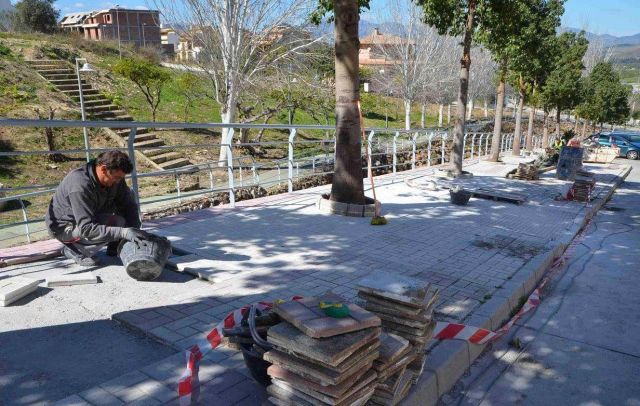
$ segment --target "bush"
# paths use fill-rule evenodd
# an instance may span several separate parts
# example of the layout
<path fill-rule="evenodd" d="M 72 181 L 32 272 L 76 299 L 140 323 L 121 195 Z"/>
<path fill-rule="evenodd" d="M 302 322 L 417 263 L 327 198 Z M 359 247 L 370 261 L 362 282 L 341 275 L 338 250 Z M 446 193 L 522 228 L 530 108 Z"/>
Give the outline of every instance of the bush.
<path fill-rule="evenodd" d="M 171 75 L 167 70 L 158 65 L 143 59 L 133 58 L 126 58 L 119 61 L 113 68 L 114 72 L 121 75 L 135 83 L 143 94 L 151 109 L 152 115 L 152 120 L 156 122 L 156 114 L 158 106 L 161 100 L 161 95 L 164 85 L 171 80 Z"/>
<path fill-rule="evenodd" d="M 49 44 L 45 44 L 40 48 L 43 53 L 49 58 L 54 59 L 60 59 L 75 63 L 75 59 L 81 57 L 76 51 L 58 46 Z"/>
<path fill-rule="evenodd" d="M 5 45 L 1 42 L 0 43 L 0 56 L 11 56 L 12 54 L 12 52 L 10 48 Z"/>

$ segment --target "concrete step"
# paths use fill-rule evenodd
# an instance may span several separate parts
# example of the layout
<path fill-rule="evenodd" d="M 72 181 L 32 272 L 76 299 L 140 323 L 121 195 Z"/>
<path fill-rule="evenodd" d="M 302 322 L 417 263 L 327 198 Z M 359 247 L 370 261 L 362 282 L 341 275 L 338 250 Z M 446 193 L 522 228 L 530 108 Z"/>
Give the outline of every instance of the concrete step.
<path fill-rule="evenodd" d="M 50 74 L 42 74 L 42 76 L 46 79 L 50 81 L 53 80 L 73 80 L 77 82 L 77 76 L 72 73 L 54 73 Z"/>
<path fill-rule="evenodd" d="M 112 105 L 112 101 L 108 99 L 104 98 L 92 98 L 90 99 L 85 99 L 84 102 L 85 106 L 90 107 L 94 107 L 106 105 Z"/>
<path fill-rule="evenodd" d="M 127 137 L 129 134 L 130 133 L 130 129 L 115 129 L 114 132 L 123 137 Z M 136 134 L 138 135 L 142 134 L 146 134 L 150 131 L 148 129 L 144 128 L 139 128 L 141 129 L 137 129 Z"/>
<path fill-rule="evenodd" d="M 156 164 L 160 164 L 181 158 L 182 158 L 179 153 L 173 152 L 164 152 L 164 153 L 157 155 L 153 156 L 152 159 Z"/>
<path fill-rule="evenodd" d="M 128 115 L 121 115 L 123 116 L 110 117 L 106 117 L 100 118 L 101 120 L 108 121 L 133 121 L 133 117 L 132 117 Z"/>
<path fill-rule="evenodd" d="M 77 76 L 76 72 L 74 70 L 61 68 L 62 69 L 51 68 L 53 69 L 36 69 L 40 74 L 44 76 L 61 75 L 61 74 L 68 75 Z"/>
<path fill-rule="evenodd" d="M 140 142 L 156 139 L 157 139 L 155 134 L 151 133 L 148 133 L 144 134 L 136 134 L 134 144 Z M 128 142 L 129 138 L 128 136 L 122 138 L 127 142 Z"/>
<path fill-rule="evenodd" d="M 55 85 L 74 84 L 77 88 L 78 84 L 77 78 L 73 78 L 69 79 L 51 79 L 48 81 Z M 82 79 L 82 84 L 85 85 L 87 84 L 86 80 Z"/>
<path fill-rule="evenodd" d="M 167 161 L 160 164 L 159 165 L 161 168 L 166 170 L 168 169 L 172 169 L 181 167 L 186 166 L 191 164 L 187 159 L 183 158 L 179 158 L 173 160 Z"/>
<path fill-rule="evenodd" d="M 167 153 L 167 150 L 165 149 L 150 149 L 146 150 L 143 150 L 142 153 L 147 156 L 147 157 L 152 158 L 159 155 Z"/>
<path fill-rule="evenodd" d="M 78 86 L 77 81 L 75 84 L 71 83 L 67 84 L 54 84 L 55 87 L 60 90 L 70 90 L 74 89 L 78 90 Z M 91 90 L 94 89 L 90 86 L 92 85 L 85 84 L 83 84 L 83 95 L 87 90 Z"/>
<path fill-rule="evenodd" d="M 163 146 L 164 142 L 160 139 L 156 138 L 153 139 L 139 142 L 134 142 L 134 146 L 139 149 L 151 147 Z"/>
<path fill-rule="evenodd" d="M 106 111 L 100 111 L 96 112 L 88 111 L 92 116 L 100 119 L 104 119 L 117 117 L 128 116 L 125 110 L 108 110 Z"/>
<path fill-rule="evenodd" d="M 118 110 L 121 108 L 120 107 L 112 104 L 104 105 L 91 105 L 87 106 L 85 103 L 85 110 L 89 113 L 95 115 L 99 113 L 108 112 L 113 112 L 117 111 L 124 112 L 123 110 Z"/>
<path fill-rule="evenodd" d="M 61 92 L 62 92 L 70 97 L 74 97 L 79 98 L 79 90 L 77 85 L 75 89 L 61 90 Z M 100 92 L 96 89 L 89 89 L 85 90 L 83 86 L 83 96 L 96 95 L 100 95 Z"/>
<path fill-rule="evenodd" d="M 70 64 L 65 61 L 59 60 L 27 60 L 26 62 L 35 69 L 58 68 L 69 68 Z"/>

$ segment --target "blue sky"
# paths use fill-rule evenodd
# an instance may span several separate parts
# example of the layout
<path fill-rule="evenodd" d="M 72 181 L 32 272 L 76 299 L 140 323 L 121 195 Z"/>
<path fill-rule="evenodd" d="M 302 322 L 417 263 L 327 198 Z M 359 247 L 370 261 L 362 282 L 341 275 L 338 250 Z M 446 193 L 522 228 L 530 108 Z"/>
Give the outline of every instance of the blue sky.
<path fill-rule="evenodd" d="M 630 35 L 640 33 L 640 0 L 568 0 L 565 6 L 565 13 L 562 20 L 562 25 L 577 28 L 585 28 L 589 31 L 599 34 L 609 34 L 617 36 Z M 118 4 L 123 7 L 138 8 L 144 8 L 153 7 L 153 3 L 142 0 L 117 0 L 113 1 L 107 0 L 57 0 L 56 5 L 64 13 L 106 8 Z M 383 7 L 387 0 L 373 0 L 371 4 L 373 13 Z"/>

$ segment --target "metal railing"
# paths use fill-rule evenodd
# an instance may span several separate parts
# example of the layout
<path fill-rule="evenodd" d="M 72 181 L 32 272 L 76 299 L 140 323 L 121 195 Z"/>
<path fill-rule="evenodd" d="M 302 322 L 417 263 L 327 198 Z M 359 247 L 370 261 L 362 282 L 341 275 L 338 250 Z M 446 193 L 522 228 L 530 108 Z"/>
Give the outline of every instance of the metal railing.
<path fill-rule="evenodd" d="M 239 188 L 254 186 L 268 187 L 280 185 L 286 181 L 286 187 L 289 192 L 293 191 L 295 181 L 300 178 L 333 173 L 335 138 L 325 136 L 335 131 L 335 126 L 309 125 L 268 125 L 208 123 L 165 123 L 110 121 L 17 120 L 0 119 L 0 127 L 101 128 L 130 129 L 126 148 L 88 148 L 51 151 L 46 150 L 24 151 L 0 151 L 0 157 L 23 156 L 42 156 L 54 154 L 94 154 L 113 149 L 126 150 L 133 164 L 133 171 L 128 177 L 131 182 L 131 188 L 141 208 L 161 203 L 217 192 L 228 192 L 230 204 L 235 205 L 235 194 Z M 229 139 L 233 139 L 235 131 L 245 129 L 283 130 L 288 131 L 288 140 L 253 143 L 221 144 L 217 142 L 198 144 L 188 144 L 143 148 L 147 150 L 184 150 L 198 148 L 213 150 L 226 149 L 226 161 L 213 160 L 174 169 L 145 172 L 140 172 L 136 157 L 135 136 L 139 128 L 168 129 L 230 129 Z M 446 131 L 431 129 L 408 130 L 377 128 L 366 128 L 367 142 L 364 146 L 372 157 L 374 171 L 378 173 L 390 172 L 394 174 L 401 170 L 442 164 L 446 162 L 452 136 Z M 12 187 L 0 189 L 0 193 L 11 193 L 11 196 L 0 197 L 0 205 L 12 201 L 18 201 L 22 215 L 22 221 L 0 222 L 0 230 L 24 226 L 23 233 L 27 241 L 32 242 L 30 224 L 42 222 L 42 216 L 29 218 L 23 199 L 52 194 L 57 184 Z M 465 159 L 476 159 L 489 154 L 492 135 L 487 133 L 469 133 L 464 136 L 463 150 Z M 258 163 L 252 155 L 234 155 L 236 149 L 266 146 L 286 146 L 287 158 Z M 171 177 L 175 182 L 175 193 L 167 193 L 143 199 L 140 192 L 140 182 L 146 179 Z M 208 186 L 191 191 L 184 190 L 181 180 L 186 176 L 205 173 L 208 177 Z M 296 139 L 301 131 L 322 131 L 326 135 L 321 139 Z M 511 150 L 513 143 L 513 134 L 503 134 L 501 152 Z M 541 137 L 534 137 L 535 146 L 542 144 Z M 311 150 L 311 154 L 302 150 L 304 146 Z M 222 175 L 222 181 L 217 182 L 217 175 Z"/>

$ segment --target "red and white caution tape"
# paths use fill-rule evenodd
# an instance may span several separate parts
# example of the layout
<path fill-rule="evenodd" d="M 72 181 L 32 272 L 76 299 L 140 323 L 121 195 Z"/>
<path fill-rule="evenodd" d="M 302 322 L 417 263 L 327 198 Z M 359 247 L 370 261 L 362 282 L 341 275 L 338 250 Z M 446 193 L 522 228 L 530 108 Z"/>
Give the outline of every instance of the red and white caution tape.
<path fill-rule="evenodd" d="M 178 388 L 179 402 L 180 406 L 186 406 L 191 405 L 193 401 L 197 401 L 199 394 L 199 382 L 198 377 L 199 363 L 205 354 L 219 346 L 224 336 L 223 329 L 230 329 L 240 324 L 245 313 L 250 309 L 251 305 L 246 305 L 229 313 L 223 320 L 214 327 L 204 340 L 200 340 L 186 351 L 186 356 L 187 364 L 178 384 Z M 261 311 L 271 309 L 273 304 L 269 302 L 256 302 L 257 309 Z M 291 300 L 296 300 L 302 298 L 299 296 L 294 296 Z"/>

